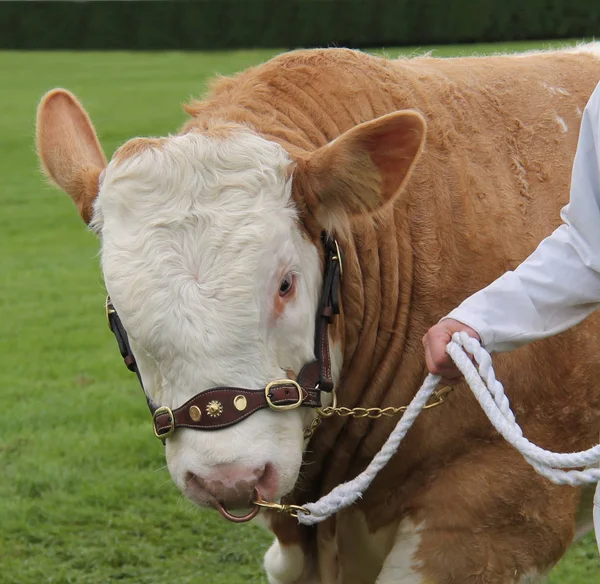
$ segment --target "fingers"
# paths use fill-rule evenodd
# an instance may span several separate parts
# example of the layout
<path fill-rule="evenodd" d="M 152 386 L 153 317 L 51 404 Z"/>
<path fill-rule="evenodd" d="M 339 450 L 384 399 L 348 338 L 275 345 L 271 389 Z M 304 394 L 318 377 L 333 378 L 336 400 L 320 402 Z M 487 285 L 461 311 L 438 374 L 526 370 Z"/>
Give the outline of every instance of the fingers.
<path fill-rule="evenodd" d="M 446 347 L 451 338 L 443 331 L 432 330 L 423 338 L 427 367 L 431 373 L 452 379 L 460 374 L 450 357 L 446 352 Z"/>
<path fill-rule="evenodd" d="M 430 372 L 435 375 L 439 375 L 451 381 L 461 375 L 450 357 L 446 352 L 446 347 L 451 339 L 451 333 L 444 327 L 436 325 L 424 336 L 423 341 L 425 352 L 427 366 Z"/>
<path fill-rule="evenodd" d="M 446 352 L 446 347 L 451 340 L 454 332 L 465 332 L 480 341 L 478 333 L 470 327 L 458 321 L 451 319 L 446 319 L 432 327 L 423 338 L 423 343 L 425 351 L 426 363 L 429 372 L 442 377 L 442 381 L 448 385 L 455 385 L 461 381 L 462 375 L 450 357 Z"/>

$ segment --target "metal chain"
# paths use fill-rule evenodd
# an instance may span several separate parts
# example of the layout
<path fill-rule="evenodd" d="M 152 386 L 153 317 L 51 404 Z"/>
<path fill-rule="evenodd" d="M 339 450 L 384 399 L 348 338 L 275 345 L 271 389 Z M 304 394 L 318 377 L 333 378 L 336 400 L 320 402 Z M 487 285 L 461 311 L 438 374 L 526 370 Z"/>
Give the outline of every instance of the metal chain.
<path fill-rule="evenodd" d="M 342 417 L 377 419 L 383 417 L 392 417 L 397 414 L 405 412 L 408 406 L 377 408 L 379 407 L 364 408 L 362 407 L 350 408 L 342 406 L 337 406 L 337 398 L 334 390 L 333 397 L 334 401 L 333 405 L 317 409 L 317 417 L 313 419 L 312 423 L 304 432 L 304 438 L 307 440 L 311 438 L 317 428 L 321 423 L 323 419 L 336 415 Z M 433 392 L 434 401 L 426 405 L 423 409 L 430 409 L 438 406 L 444 403 L 445 396 L 454 389 L 450 386 L 445 386 Z"/>

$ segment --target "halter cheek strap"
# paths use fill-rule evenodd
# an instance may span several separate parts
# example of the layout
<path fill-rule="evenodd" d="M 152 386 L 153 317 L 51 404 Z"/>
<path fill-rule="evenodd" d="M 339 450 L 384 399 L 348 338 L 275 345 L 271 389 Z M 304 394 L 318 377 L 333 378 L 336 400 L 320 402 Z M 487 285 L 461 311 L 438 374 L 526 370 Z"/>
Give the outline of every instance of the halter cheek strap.
<path fill-rule="evenodd" d="M 106 316 L 109 328 L 113 333 L 117 342 L 118 347 L 125 365 L 130 371 L 135 373 L 144 392 L 147 404 L 152 414 L 159 408 L 145 392 L 142 379 L 134 356 L 130 346 L 127 333 L 118 314 L 115 309 L 109 296 L 106 297 Z"/>
<path fill-rule="evenodd" d="M 157 406 L 144 391 L 148 406 L 153 416 L 155 435 L 164 441 L 179 427 L 201 430 L 216 430 L 231 426 L 245 419 L 257 411 L 268 408 L 277 411 L 285 411 L 303 407 L 321 408 L 321 391 L 331 392 L 333 388 L 329 343 L 328 326 L 340 311 L 339 289 L 342 272 L 342 254 L 336 241 L 324 232 L 322 239 L 325 255 L 325 267 L 322 292 L 317 318 L 315 336 L 315 360 L 308 363 L 301 369 L 297 380 L 286 379 L 274 380 L 259 390 L 225 386 L 212 388 L 197 394 L 180 407 L 173 410 L 166 406 Z M 106 299 L 106 313 L 109 326 L 115 336 L 123 360 L 129 370 L 136 373 L 143 390 L 143 384 L 136 361 L 131 349 L 126 331 L 110 299 Z"/>

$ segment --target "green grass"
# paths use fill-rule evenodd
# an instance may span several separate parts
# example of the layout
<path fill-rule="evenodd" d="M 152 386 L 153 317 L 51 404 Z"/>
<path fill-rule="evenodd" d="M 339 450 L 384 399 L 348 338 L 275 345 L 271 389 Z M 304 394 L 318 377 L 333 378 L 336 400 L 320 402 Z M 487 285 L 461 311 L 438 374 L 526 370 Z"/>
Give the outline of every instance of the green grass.
<path fill-rule="evenodd" d="M 230 526 L 213 512 L 199 511 L 181 497 L 166 472 L 162 447 L 152 434 L 148 414 L 135 377 L 124 369 L 103 315 L 104 292 L 97 258 L 98 242 L 85 230 L 67 196 L 45 185 L 38 172 L 33 143 L 35 107 L 42 93 L 57 85 L 74 90 L 91 113 L 107 154 L 132 135 L 162 135 L 176 130 L 185 117 L 178 104 L 203 93 L 206 79 L 216 73 L 229 74 L 266 59 L 277 51 L 246 51 L 214 54 L 50 53 L 0 53 L 0 302 L 2 329 L 0 342 L 0 581 L 7 584 L 60 583 L 95 584 L 121 581 L 140 584 L 165 582 L 211 584 L 266 582 L 261 570 L 261 557 L 271 538 L 256 525 Z M 569 553 L 552 575 L 552 584 L 584 584 L 600 581 L 600 564 L 591 535 Z M 540 47 L 532 42 L 517 45 L 452 47 L 437 50 L 439 56 Z"/>

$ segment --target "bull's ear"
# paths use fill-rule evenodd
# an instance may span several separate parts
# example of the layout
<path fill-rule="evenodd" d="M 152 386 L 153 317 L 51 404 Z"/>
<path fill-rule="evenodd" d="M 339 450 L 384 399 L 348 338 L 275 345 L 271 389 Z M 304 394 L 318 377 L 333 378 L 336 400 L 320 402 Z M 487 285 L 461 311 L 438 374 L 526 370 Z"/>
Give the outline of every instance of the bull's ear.
<path fill-rule="evenodd" d="M 91 220 L 93 204 L 99 188 L 99 175 L 106 166 L 106 161 L 90 118 L 75 96 L 64 89 L 55 89 L 44 95 L 38 107 L 36 129 L 37 148 L 39 157 L 46 175 L 72 198 L 79 210 L 82 219 L 87 223 Z"/>
<path fill-rule="evenodd" d="M 402 110 L 356 126 L 332 142 L 316 151 L 305 160 L 300 171 L 304 199 L 310 210 L 324 228 L 332 229 L 342 217 L 374 212 L 396 197 L 406 182 L 422 150 L 426 132 L 426 124 L 422 115 L 412 110 Z"/>

